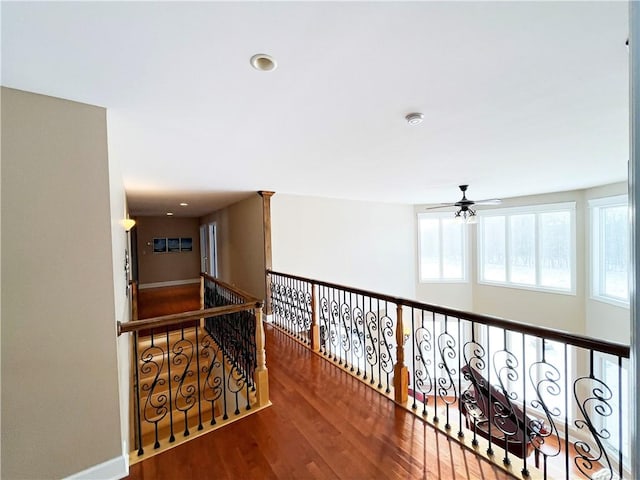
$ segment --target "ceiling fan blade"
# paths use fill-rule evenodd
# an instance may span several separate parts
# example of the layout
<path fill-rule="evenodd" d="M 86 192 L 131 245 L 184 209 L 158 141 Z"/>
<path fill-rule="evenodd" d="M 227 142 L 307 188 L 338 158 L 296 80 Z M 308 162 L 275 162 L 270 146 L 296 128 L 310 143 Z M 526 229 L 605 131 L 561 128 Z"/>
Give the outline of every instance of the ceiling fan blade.
<path fill-rule="evenodd" d="M 475 205 L 497 205 L 502 203 L 503 202 L 499 199 L 487 199 L 485 200 L 477 201 L 476 200 Z"/>
<path fill-rule="evenodd" d="M 436 206 L 426 207 L 422 209 L 425 210 L 430 210 L 444 208 L 451 207 L 455 206 L 455 203 L 444 203 Z"/>

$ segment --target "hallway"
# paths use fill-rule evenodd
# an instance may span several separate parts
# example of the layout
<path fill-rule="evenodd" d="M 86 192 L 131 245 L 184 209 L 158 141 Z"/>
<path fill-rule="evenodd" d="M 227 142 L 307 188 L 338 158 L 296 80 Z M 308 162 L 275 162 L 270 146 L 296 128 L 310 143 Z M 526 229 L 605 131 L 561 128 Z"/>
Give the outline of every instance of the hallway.
<path fill-rule="evenodd" d="M 411 414 L 271 326 L 266 324 L 267 359 L 272 407 L 132 466 L 129 480 L 194 479 L 218 478 L 233 479 L 386 479 L 505 479 L 509 476 L 442 435 Z"/>

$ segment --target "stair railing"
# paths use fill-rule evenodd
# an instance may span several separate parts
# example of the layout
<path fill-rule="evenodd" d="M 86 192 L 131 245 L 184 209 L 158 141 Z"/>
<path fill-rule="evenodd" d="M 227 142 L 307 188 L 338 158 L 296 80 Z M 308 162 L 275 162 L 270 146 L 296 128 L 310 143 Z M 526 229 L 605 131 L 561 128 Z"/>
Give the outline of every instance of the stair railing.
<path fill-rule="evenodd" d="M 337 365 L 501 468 L 524 478 L 630 478 L 628 409 L 630 398 L 628 379 L 629 346 L 561 331 L 429 304 L 288 274 L 267 270 L 271 293 L 273 324 Z"/>
<path fill-rule="evenodd" d="M 201 309 L 193 311 L 118 324 L 118 336 L 130 332 L 133 337 L 133 414 L 135 454 L 140 457 L 149 452 L 153 453 L 178 444 L 201 433 L 214 429 L 251 411 L 270 405 L 262 316 L 262 301 L 207 275 L 201 274 Z"/>

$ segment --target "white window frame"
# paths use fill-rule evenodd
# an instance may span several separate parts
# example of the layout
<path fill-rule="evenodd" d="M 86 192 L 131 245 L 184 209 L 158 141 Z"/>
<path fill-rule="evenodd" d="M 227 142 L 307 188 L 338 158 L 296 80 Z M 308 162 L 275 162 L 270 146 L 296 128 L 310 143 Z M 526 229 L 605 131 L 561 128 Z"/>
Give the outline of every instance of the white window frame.
<path fill-rule="evenodd" d="M 442 223 L 439 221 L 439 248 L 440 278 L 423 278 L 422 267 L 422 245 L 420 221 L 422 218 L 435 219 L 453 219 L 454 212 L 437 212 L 433 213 L 418 213 L 417 218 L 418 254 L 418 278 L 420 283 L 444 283 L 448 284 L 461 283 L 469 283 L 469 271 L 468 264 L 469 252 L 468 229 L 465 224 L 461 224 L 462 234 L 462 278 L 456 278 L 448 279 L 442 278 L 442 273 L 443 269 L 442 262 L 442 249 L 443 243 L 442 239 L 443 235 Z"/>
<path fill-rule="evenodd" d="M 601 275 L 603 258 L 601 246 L 602 242 L 601 220 L 600 211 L 601 208 L 612 207 L 624 205 L 628 205 L 628 195 L 617 195 L 589 200 L 590 236 L 590 298 L 593 300 L 625 308 L 630 308 L 629 298 L 630 292 L 627 290 L 627 301 L 616 297 L 607 296 L 603 291 L 603 279 Z M 627 235 L 631 234 L 628 230 Z"/>
<path fill-rule="evenodd" d="M 534 205 L 484 210 L 477 213 L 479 218 L 477 240 L 477 283 L 487 285 L 545 292 L 568 295 L 576 295 L 576 202 L 564 202 L 561 203 Z M 541 255 L 540 248 L 540 227 L 538 214 L 552 212 L 570 212 L 570 281 L 571 285 L 569 289 L 549 287 L 539 285 L 541 273 L 540 269 L 541 265 L 539 260 Z M 524 214 L 536 214 L 535 228 L 536 234 L 536 285 L 521 284 L 509 281 L 510 275 L 510 224 L 509 217 Z M 483 229 L 484 219 L 492 216 L 505 216 L 505 281 L 485 280 L 483 260 L 484 256 L 483 235 Z"/>

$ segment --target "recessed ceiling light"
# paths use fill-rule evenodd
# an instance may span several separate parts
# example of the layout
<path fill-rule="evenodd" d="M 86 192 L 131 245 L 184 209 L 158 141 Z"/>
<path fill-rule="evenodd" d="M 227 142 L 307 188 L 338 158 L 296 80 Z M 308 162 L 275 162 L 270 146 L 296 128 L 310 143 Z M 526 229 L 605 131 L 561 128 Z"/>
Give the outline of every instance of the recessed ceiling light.
<path fill-rule="evenodd" d="M 173 216 L 174 215 L 173 212 L 167 212 L 166 215 L 169 216 Z"/>
<path fill-rule="evenodd" d="M 419 113 L 415 112 L 417 113 L 412 113 L 408 114 L 405 118 L 408 124 L 414 126 L 412 125 L 417 125 L 423 122 L 424 116 L 422 113 Z"/>
<path fill-rule="evenodd" d="M 183 207 L 189 206 L 187 205 L 189 204 L 185 202 L 181 202 L 179 205 Z"/>
<path fill-rule="evenodd" d="M 257 70 L 262 71 L 272 71 L 277 68 L 277 64 L 274 58 L 266 54 L 256 54 L 251 57 L 250 62 L 253 67 Z"/>

